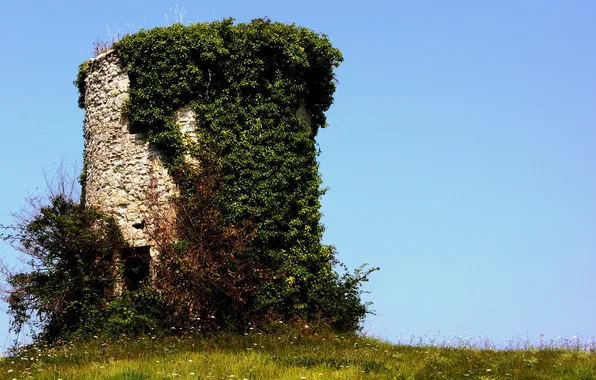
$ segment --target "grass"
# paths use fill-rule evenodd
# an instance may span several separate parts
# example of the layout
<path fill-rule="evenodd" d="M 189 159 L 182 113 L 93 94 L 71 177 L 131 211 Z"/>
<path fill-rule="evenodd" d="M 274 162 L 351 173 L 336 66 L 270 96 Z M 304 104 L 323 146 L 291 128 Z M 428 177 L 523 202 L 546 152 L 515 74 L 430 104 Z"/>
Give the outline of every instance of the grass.
<path fill-rule="evenodd" d="M 30 346 L 22 349 L 18 355 L 0 360 L 0 377 L 11 379 L 163 379 L 180 378 L 203 379 L 572 379 L 596 379 L 596 353 L 580 349 L 544 347 L 519 350 L 493 350 L 489 349 L 396 345 L 361 336 L 324 333 L 316 334 L 306 329 L 296 332 L 287 331 L 267 334 L 253 331 L 243 334 L 190 335 L 160 338 L 150 335 L 134 338 L 122 337 L 116 340 L 95 339 L 84 343 L 65 343 L 52 347 Z"/>

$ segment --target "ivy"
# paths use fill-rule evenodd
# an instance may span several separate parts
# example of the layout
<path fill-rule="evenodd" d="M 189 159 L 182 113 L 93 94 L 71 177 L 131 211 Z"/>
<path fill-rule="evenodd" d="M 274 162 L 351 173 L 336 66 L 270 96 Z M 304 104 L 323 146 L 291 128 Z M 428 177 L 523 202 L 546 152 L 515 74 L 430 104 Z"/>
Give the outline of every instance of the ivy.
<path fill-rule="evenodd" d="M 85 108 L 85 79 L 87 75 L 88 67 L 88 60 L 79 65 L 79 69 L 77 77 L 73 83 L 78 89 L 79 94 L 78 103 L 79 108 Z"/>

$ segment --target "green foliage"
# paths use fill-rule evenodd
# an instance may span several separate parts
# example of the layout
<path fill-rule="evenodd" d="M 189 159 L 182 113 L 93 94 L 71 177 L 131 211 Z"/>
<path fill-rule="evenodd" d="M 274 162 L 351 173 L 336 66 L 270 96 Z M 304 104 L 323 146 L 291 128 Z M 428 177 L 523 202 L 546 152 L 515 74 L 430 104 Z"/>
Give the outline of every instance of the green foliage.
<path fill-rule="evenodd" d="M 78 105 L 81 108 L 85 108 L 85 79 L 87 74 L 88 68 L 88 60 L 79 65 L 79 69 L 76 80 L 72 83 L 77 87 L 79 92 Z"/>
<path fill-rule="evenodd" d="M 155 266 L 155 277 L 154 284 L 164 296 L 169 316 L 167 323 L 172 326 L 188 328 L 189 322 L 204 327 L 219 326 L 246 328 L 255 302 L 250 302 L 252 295 L 258 288 L 258 284 L 267 277 L 266 268 L 261 267 L 247 251 L 247 244 L 254 232 L 254 226 L 250 223 L 233 225 L 226 222 L 217 206 L 218 191 L 215 187 L 220 177 L 220 171 L 212 166 L 208 166 L 197 176 L 188 181 L 194 186 L 194 190 L 173 199 L 177 211 L 176 230 L 176 241 L 172 244 L 159 244 L 162 248 L 159 262 Z"/>
<path fill-rule="evenodd" d="M 10 239 L 18 241 L 18 248 L 28 256 L 30 272 L 11 274 L 7 280 L 12 289 L 8 299 L 9 313 L 13 318 L 12 327 L 18 332 L 36 311 L 36 322 L 45 337 L 50 338 L 63 337 L 78 331 L 95 331 L 101 327 L 99 317 L 105 304 L 110 300 L 114 288 L 115 274 L 113 265 L 115 256 L 118 250 L 124 247 L 124 242 L 117 226 L 112 219 L 91 208 L 85 208 L 62 195 L 53 197 L 48 206 L 41 207 L 38 215 L 17 227 Z"/>
<path fill-rule="evenodd" d="M 124 379 L 137 380 L 151 379 L 151 377 L 147 375 L 141 373 L 134 370 L 125 370 L 124 372 L 111 376 L 110 376 L 105 379 L 110 380 L 120 380 Z"/>
<path fill-rule="evenodd" d="M 113 219 L 93 208 L 86 208 L 61 194 L 52 198 L 49 205 L 40 208 L 33 218 L 13 227 L 13 234 L 4 237 L 12 241 L 28 258 L 29 271 L 7 275 L 7 281 L 12 289 L 7 300 L 9 307 L 8 313 L 12 316 L 11 326 L 18 334 L 26 323 L 30 322 L 39 335 L 38 339 L 52 341 L 59 338 L 86 337 L 100 333 L 115 336 L 122 333 L 139 334 L 158 327 L 163 316 L 162 297 L 153 289 L 140 289 L 133 291 L 125 291 L 120 295 L 115 294 L 117 283 L 123 276 L 122 270 L 116 263 L 122 251 L 127 248 L 118 227 Z"/>
<path fill-rule="evenodd" d="M 246 24 L 233 25 L 232 18 L 219 22 L 194 24 L 190 26 L 176 25 L 144 31 L 126 37 L 114 44 L 114 49 L 126 66 L 130 80 L 130 100 L 124 109 L 131 131 L 147 131 L 149 139 L 164 153 L 168 167 L 183 191 L 183 195 L 193 196 L 196 180 L 202 173 L 189 167 L 184 155 L 191 155 L 204 166 L 214 166 L 222 170 L 217 186 L 217 209 L 225 226 L 240 226 L 251 220 L 256 230 L 243 250 L 243 259 L 259 268 L 266 268 L 268 279 L 260 278 L 257 287 L 246 302 L 251 310 L 276 313 L 288 318 L 309 318 L 314 315 L 335 321 L 343 317 L 343 322 L 333 324 L 349 330 L 356 328 L 368 307 L 360 302 L 359 286 L 371 271 L 359 278 L 349 275 L 339 278 L 333 270 L 334 254 L 333 249 L 321 245 L 323 229 L 320 212 L 321 180 L 318 168 L 315 138 L 319 128 L 326 126 L 325 112 L 332 103 L 335 84 L 333 71 L 342 60 L 341 53 L 331 45 L 328 39 L 305 28 L 258 19 Z M 173 119 L 173 112 L 186 104 L 197 114 L 199 143 L 188 144 Z M 296 112 L 302 107 L 308 121 Z"/>
<path fill-rule="evenodd" d="M 156 330 L 162 327 L 161 321 L 164 315 L 163 304 L 163 299 L 161 295 L 153 289 L 149 288 L 144 288 L 131 291 L 125 291 L 122 295 L 111 300 L 107 307 L 102 310 L 102 329 L 101 333 L 107 336 L 117 336 L 121 334 L 129 334 L 134 336 Z"/>

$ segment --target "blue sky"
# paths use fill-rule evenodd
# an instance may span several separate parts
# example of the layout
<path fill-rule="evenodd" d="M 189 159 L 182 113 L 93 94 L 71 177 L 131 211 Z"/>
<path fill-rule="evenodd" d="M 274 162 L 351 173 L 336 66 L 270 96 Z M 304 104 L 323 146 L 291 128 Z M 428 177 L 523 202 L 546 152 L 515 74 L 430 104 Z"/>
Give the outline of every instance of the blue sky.
<path fill-rule="evenodd" d="M 319 134 L 323 183 L 331 189 L 323 199 L 325 242 L 337 246 L 341 259 L 352 269 L 365 262 L 382 267 L 365 287 L 378 315 L 367 318 L 366 332 L 395 342 L 401 336 L 444 335 L 498 336 L 502 343 L 517 336 L 596 337 L 596 169 L 596 49 L 596 4 L 589 1 L 503 1 L 490 3 L 469 1 L 296 1 L 209 1 L 177 3 L 186 10 L 183 22 L 206 21 L 232 16 L 240 22 L 266 16 L 275 21 L 293 22 L 327 34 L 346 60 L 336 72 L 340 83 L 328 117 L 330 126 Z M 61 160 L 70 163 L 81 160 L 83 111 L 78 109 L 76 88 L 72 85 L 79 63 L 90 58 L 93 41 L 106 38 L 106 34 L 167 25 L 175 21 L 175 2 L 106 0 L 101 2 L 29 1 L 4 4 L 5 19 L 0 24 L 0 84 L 0 176 L 0 224 L 11 223 L 9 210 L 18 210 L 26 194 L 44 185 L 43 170 L 52 170 Z M 0 316 L 0 345 L 7 335 L 7 316 Z M 0 245 L 0 254 L 15 255 L 7 245 Z"/>

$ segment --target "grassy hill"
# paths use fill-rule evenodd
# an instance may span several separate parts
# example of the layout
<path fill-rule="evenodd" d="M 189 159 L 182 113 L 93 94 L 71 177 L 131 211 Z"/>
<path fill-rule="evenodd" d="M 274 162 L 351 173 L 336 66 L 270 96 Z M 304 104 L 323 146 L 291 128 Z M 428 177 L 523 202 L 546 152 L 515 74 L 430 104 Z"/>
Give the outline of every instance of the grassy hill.
<path fill-rule="evenodd" d="M 307 329 L 298 332 L 262 333 L 252 330 L 242 335 L 221 334 L 160 337 L 149 335 L 138 338 L 122 337 L 116 340 L 93 339 L 86 343 L 63 342 L 55 347 L 30 346 L 15 356 L 0 361 L 0 377 L 10 379 L 155 379 L 187 378 L 196 379 L 575 379 L 596 379 L 596 353 L 578 349 L 556 349 L 552 348 L 516 350 L 482 350 L 470 348 L 418 347 L 389 344 L 378 340 L 352 335 L 339 335 L 328 333 L 314 333 Z"/>

